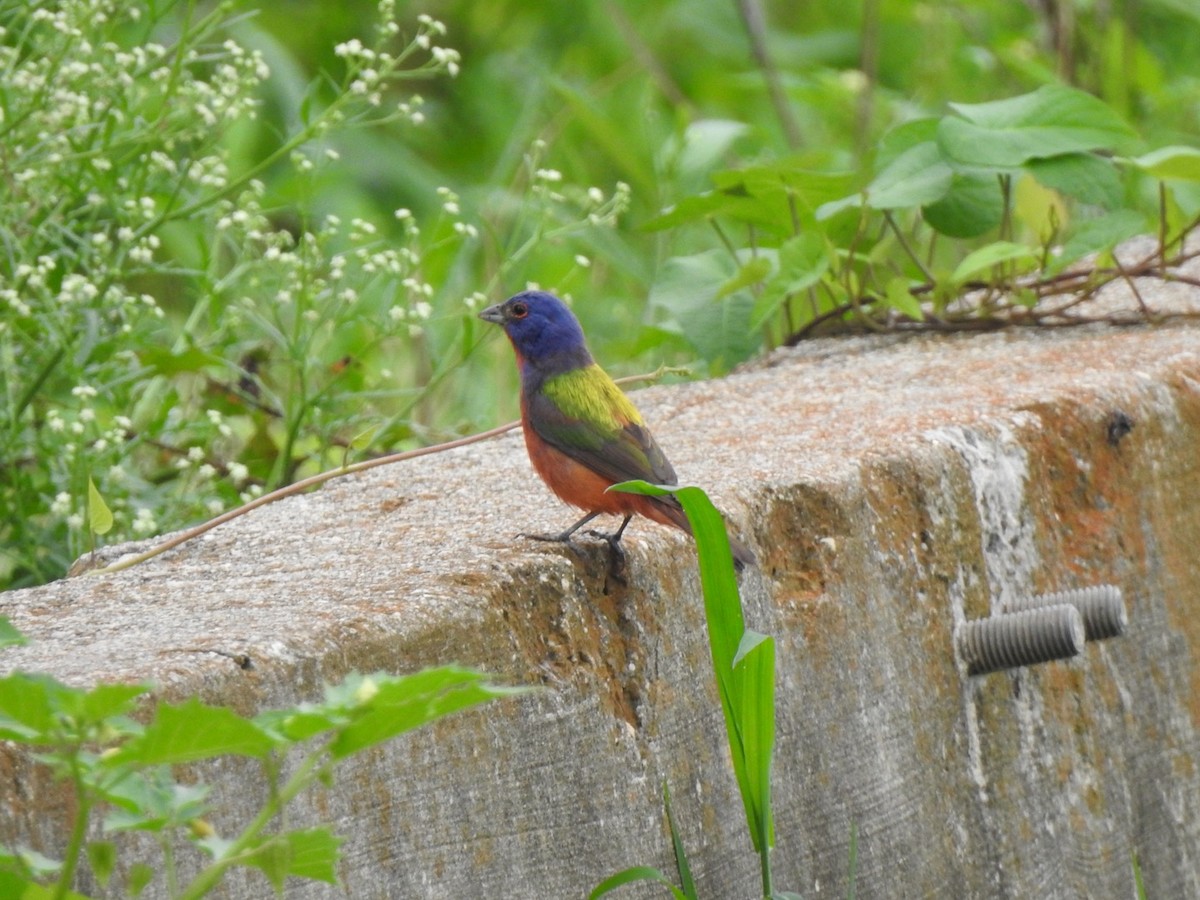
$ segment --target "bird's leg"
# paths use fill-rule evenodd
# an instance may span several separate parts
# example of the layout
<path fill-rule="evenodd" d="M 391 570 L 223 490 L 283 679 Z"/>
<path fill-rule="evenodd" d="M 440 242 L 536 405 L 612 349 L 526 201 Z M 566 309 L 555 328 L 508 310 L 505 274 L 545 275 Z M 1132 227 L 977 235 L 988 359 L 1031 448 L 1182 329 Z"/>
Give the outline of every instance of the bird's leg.
<path fill-rule="evenodd" d="M 627 514 L 624 518 L 621 524 L 615 533 L 609 534 L 594 530 L 589 530 L 587 533 L 605 540 L 609 545 L 615 555 L 619 558 L 623 560 L 624 555 L 619 543 L 623 533 L 633 516 L 633 514 Z M 581 522 L 576 524 L 576 528 L 585 523 Z"/>
<path fill-rule="evenodd" d="M 556 535 L 545 535 L 521 533 L 517 536 L 529 539 L 543 541 L 565 543 L 570 544 L 572 535 L 583 526 L 599 515 L 599 512 L 592 512 L 585 515 L 566 530 Z"/>

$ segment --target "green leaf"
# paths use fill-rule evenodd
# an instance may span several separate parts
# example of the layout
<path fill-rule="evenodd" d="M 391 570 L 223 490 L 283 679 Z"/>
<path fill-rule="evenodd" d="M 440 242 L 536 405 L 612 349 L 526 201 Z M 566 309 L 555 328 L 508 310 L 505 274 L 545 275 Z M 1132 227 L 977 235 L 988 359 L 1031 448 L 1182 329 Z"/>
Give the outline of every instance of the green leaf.
<path fill-rule="evenodd" d="M 131 712 L 135 706 L 135 700 L 153 689 L 152 685 L 147 682 L 137 684 L 99 684 L 87 690 L 80 697 L 79 712 L 84 721 L 95 723 Z M 127 729 L 121 729 L 122 733 L 127 733 Z M 140 731 L 140 726 L 132 726 Z"/>
<path fill-rule="evenodd" d="M 87 844 L 86 851 L 91 869 L 101 887 L 106 886 L 110 878 L 116 863 L 117 857 L 115 843 L 104 841 L 94 841 Z"/>
<path fill-rule="evenodd" d="M 0 897 L 9 898 L 16 900 L 90 900 L 89 896 L 81 894 L 69 889 L 60 892 L 56 886 L 46 886 L 27 881 L 18 875 L 11 873 L 0 872 Z"/>
<path fill-rule="evenodd" d="M 595 887 L 588 896 L 590 900 L 596 900 L 619 887 L 640 881 L 649 881 L 658 883 L 668 888 L 675 900 L 691 900 L 682 892 L 658 869 L 646 866 L 636 866 L 628 868 L 609 877 Z"/>
<path fill-rule="evenodd" d="M 222 755 L 243 755 L 264 759 L 276 745 L 271 737 L 251 721 L 241 717 L 228 708 L 209 706 L 192 697 L 180 705 L 163 704 L 158 707 L 154 720 L 146 727 L 142 735 L 128 742 L 118 754 L 119 760 L 147 764 L 174 764 L 190 762 Z"/>
<path fill-rule="evenodd" d="M 734 659 L 733 668 L 737 696 L 738 730 L 743 744 L 744 760 L 739 783 L 753 842 L 757 852 L 763 853 L 774 844 L 774 831 L 770 805 L 770 776 L 775 734 L 775 712 L 774 693 L 775 659 L 774 641 L 770 637 L 746 630 Z"/>
<path fill-rule="evenodd" d="M 752 221 L 760 208 L 759 200 L 743 195 L 737 195 L 724 191 L 713 191 L 687 197 L 665 209 L 657 216 L 641 224 L 644 230 L 655 231 L 678 227 L 682 225 L 706 221 L 719 215 L 729 215 L 738 218 Z"/>
<path fill-rule="evenodd" d="M 128 773 L 104 792 L 104 797 L 113 807 L 105 817 L 103 825 L 106 832 L 138 831 L 160 832 L 168 828 L 181 826 L 203 816 L 207 810 L 206 802 L 210 791 L 209 786 L 202 783 L 191 785 L 175 783 L 168 766 L 158 766 Z"/>
<path fill-rule="evenodd" d="M 955 173 L 948 190 L 942 198 L 922 208 L 922 214 L 926 222 L 939 233 L 956 238 L 972 238 L 984 234 L 997 226 L 1003 217 L 1004 202 L 998 179 L 994 173 Z"/>
<path fill-rule="evenodd" d="M 891 129 L 880 139 L 874 162 L 875 171 L 883 171 L 903 153 L 920 144 L 934 142 L 940 119 L 934 118 L 924 118 L 905 122 Z"/>
<path fill-rule="evenodd" d="M 493 685 L 484 673 L 460 667 L 447 666 L 400 677 L 373 676 L 379 680 L 376 692 L 367 699 L 356 712 L 354 720 L 338 733 L 328 748 L 336 760 L 384 742 L 399 734 L 426 724 L 444 716 L 490 700 L 522 693 L 527 688 Z"/>
<path fill-rule="evenodd" d="M 734 264 L 723 251 L 713 250 L 687 257 L 674 257 L 666 262 L 650 292 L 651 305 L 667 313 L 667 320 L 660 323 L 660 327 L 684 337 L 715 372 L 724 370 L 750 357 L 758 347 L 759 336 L 749 325 L 754 302 L 748 291 L 739 291 L 727 297 L 717 297 L 721 288 L 738 274 Z"/>
<path fill-rule="evenodd" d="M 771 261 L 766 255 L 757 255 L 752 258 L 740 268 L 736 274 L 720 286 L 715 297 L 719 299 L 756 284 L 765 279 L 771 272 Z"/>
<path fill-rule="evenodd" d="M 53 728 L 57 705 L 53 697 L 66 687 L 48 676 L 27 674 L 19 672 L 0 678 L 0 737 L 28 744 L 43 742 Z"/>
<path fill-rule="evenodd" d="M 919 300 L 911 292 L 909 280 L 900 275 L 889 279 L 886 290 L 886 298 L 888 305 L 913 321 L 919 322 L 924 320 L 924 314 Z"/>
<path fill-rule="evenodd" d="M 916 145 L 903 152 L 866 187 L 866 206 L 878 210 L 888 210 L 898 208 L 921 206 L 932 203 L 942 198 L 951 187 L 953 172 L 943 159 L 937 143 L 925 142 Z"/>
<path fill-rule="evenodd" d="M 981 104 L 949 104 L 956 114 L 942 118 L 936 140 L 944 156 L 959 165 L 993 168 L 1016 168 L 1033 159 L 1119 146 L 1136 135 L 1112 108 L 1099 99 L 1076 89 L 1051 84 L 1021 96 Z"/>
<path fill-rule="evenodd" d="M 664 780 L 663 789 L 663 800 L 672 842 L 673 853 L 683 895 L 691 900 L 697 900 L 698 894 L 683 843 L 671 805 L 669 787 Z"/>
<path fill-rule="evenodd" d="M 781 214 L 784 210 L 788 196 L 793 198 L 803 210 L 812 210 L 822 203 L 843 195 L 853 183 L 853 174 L 846 172 L 813 171 L 805 168 L 802 159 L 786 158 L 772 163 L 716 172 L 711 177 L 715 186 L 725 192 L 769 202 Z"/>
<path fill-rule="evenodd" d="M 1035 159 L 1026 164 L 1026 169 L 1042 185 L 1086 203 L 1110 209 L 1119 207 L 1122 197 L 1122 187 L 1118 171 L 1111 161 L 1090 153 L 1072 153 L 1040 159 Z"/>
<path fill-rule="evenodd" d="M 112 514 L 90 476 L 88 482 L 88 512 L 89 528 L 94 534 L 101 535 L 106 533 L 112 528 L 114 521 Z"/>
<path fill-rule="evenodd" d="M 1111 249 L 1126 240 L 1146 232 L 1149 224 L 1145 216 L 1133 210 L 1123 209 L 1096 218 L 1084 220 L 1077 225 L 1056 256 L 1052 258 L 1048 267 L 1051 272 L 1060 271 L 1072 263 L 1092 253 Z"/>
<path fill-rule="evenodd" d="M 702 119 L 690 123 L 685 129 L 677 164 L 682 175 L 692 177 L 706 173 L 719 163 L 729 153 L 735 142 L 750 130 L 745 123 L 732 120 L 714 119 Z"/>
<path fill-rule="evenodd" d="M 6 868 L 15 868 L 37 879 L 43 879 L 55 876 L 62 870 L 63 863 L 44 855 L 38 851 L 25 846 L 9 847 L 5 845 L 0 845 L 0 866 Z"/>
<path fill-rule="evenodd" d="M 1159 179 L 1177 179 L 1196 182 L 1200 180 L 1200 149 L 1186 146 L 1167 146 L 1150 152 L 1138 157 L 1126 160 L 1152 177 Z"/>
<path fill-rule="evenodd" d="M 0 616 L 0 649 L 11 646 L 22 646 L 28 644 L 28 640 L 11 623 L 7 617 Z"/>
<path fill-rule="evenodd" d="M 975 250 L 960 262 L 950 278 L 957 284 L 962 284 L 983 273 L 990 272 L 995 266 L 1005 263 L 1020 263 L 1037 265 L 1038 257 L 1036 251 L 1031 247 L 1006 241 L 998 241 Z"/>
<path fill-rule="evenodd" d="M 723 711 L 733 767 L 746 812 L 749 829 L 757 851 L 764 855 L 774 839 L 769 804 L 769 775 L 774 733 L 774 640 L 746 630 L 726 529 L 721 515 L 701 488 L 652 485 L 642 481 L 631 481 L 615 485 L 609 489 L 654 496 L 672 493 L 684 508 L 696 540 L 713 667 Z"/>
<path fill-rule="evenodd" d="M 193 347 L 177 352 L 158 347 L 149 347 L 138 350 L 138 359 L 142 364 L 150 369 L 152 374 L 168 376 L 198 372 L 208 368 L 225 368 L 229 366 L 223 358 L 215 354 Z"/>
<path fill-rule="evenodd" d="M 333 884 L 337 882 L 336 866 L 339 859 L 339 849 L 345 839 L 335 835 L 329 827 L 323 826 L 305 830 L 289 832 L 286 836 L 291 855 L 290 860 L 289 875 Z"/>
<path fill-rule="evenodd" d="M 790 296 L 805 290 L 820 281 L 829 268 L 831 262 L 830 251 L 823 237 L 817 232 L 806 232 L 784 243 L 778 250 L 779 271 L 768 282 L 763 291 L 755 301 L 750 321 L 750 328 L 757 330 L 769 319 Z"/>
<path fill-rule="evenodd" d="M 129 870 L 126 881 L 130 895 L 136 897 L 152 882 L 156 874 L 155 870 L 148 865 L 140 862 L 132 865 Z"/>
<path fill-rule="evenodd" d="M 241 860 L 243 864 L 260 869 L 278 892 L 282 890 L 288 877 L 297 877 L 333 883 L 337 882 L 336 867 L 339 857 L 339 847 L 345 840 L 335 835 L 328 827 L 323 826 L 306 830 L 299 830 L 266 838 Z"/>

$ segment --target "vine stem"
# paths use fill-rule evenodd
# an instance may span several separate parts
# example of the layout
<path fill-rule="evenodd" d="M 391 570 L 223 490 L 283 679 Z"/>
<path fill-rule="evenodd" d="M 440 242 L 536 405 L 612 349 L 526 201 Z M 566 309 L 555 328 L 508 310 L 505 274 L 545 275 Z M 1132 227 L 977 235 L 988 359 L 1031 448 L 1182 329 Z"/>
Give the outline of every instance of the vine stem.
<path fill-rule="evenodd" d="M 276 795 L 271 797 L 263 808 L 241 834 L 213 864 L 204 869 L 178 896 L 179 900 L 196 900 L 207 895 L 220 880 L 226 870 L 242 861 L 246 853 L 255 850 L 254 842 L 275 816 L 279 813 L 320 775 L 322 768 L 331 763 L 322 760 L 323 752 L 316 752 L 307 757 L 296 772 Z"/>

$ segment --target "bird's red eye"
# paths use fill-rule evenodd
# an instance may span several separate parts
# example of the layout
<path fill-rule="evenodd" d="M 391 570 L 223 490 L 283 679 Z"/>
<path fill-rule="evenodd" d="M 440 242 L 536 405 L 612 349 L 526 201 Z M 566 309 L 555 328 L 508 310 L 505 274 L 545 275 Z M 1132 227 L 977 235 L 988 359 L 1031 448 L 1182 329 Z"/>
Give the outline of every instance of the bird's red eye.
<path fill-rule="evenodd" d="M 528 314 L 528 308 L 526 304 L 522 303 L 514 303 L 510 309 L 511 316 L 518 319 L 525 318 Z"/>

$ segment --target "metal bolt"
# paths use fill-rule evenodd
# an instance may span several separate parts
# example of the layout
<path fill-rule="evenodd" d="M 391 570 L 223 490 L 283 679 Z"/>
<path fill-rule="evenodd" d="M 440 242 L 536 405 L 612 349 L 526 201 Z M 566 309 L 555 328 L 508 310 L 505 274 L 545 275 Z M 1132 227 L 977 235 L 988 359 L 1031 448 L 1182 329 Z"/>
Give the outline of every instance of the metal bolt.
<path fill-rule="evenodd" d="M 999 615 L 964 623 L 957 631 L 956 644 L 960 655 L 966 663 L 969 676 L 1075 656 L 1082 651 L 1085 641 L 1085 626 L 1080 611 L 1071 604 L 1059 604 Z"/>
<path fill-rule="evenodd" d="M 1068 604 L 1078 608 L 1083 618 L 1087 641 L 1092 641 L 1120 636 L 1127 629 L 1128 617 L 1121 589 L 1114 585 L 1099 585 L 1086 588 L 1062 591 L 1019 599 L 1011 603 L 1004 613 L 1011 613 L 1019 611 L 1063 604 Z"/>

